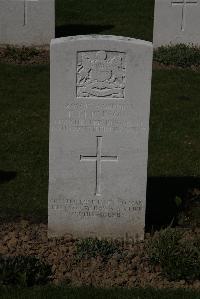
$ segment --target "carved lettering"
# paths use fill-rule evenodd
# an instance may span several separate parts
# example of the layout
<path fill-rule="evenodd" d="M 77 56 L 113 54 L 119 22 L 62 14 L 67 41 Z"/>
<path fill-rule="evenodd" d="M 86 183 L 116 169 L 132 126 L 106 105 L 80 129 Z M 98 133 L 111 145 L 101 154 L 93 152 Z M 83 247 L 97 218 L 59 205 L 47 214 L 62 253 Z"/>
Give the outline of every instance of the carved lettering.
<path fill-rule="evenodd" d="M 69 216 L 69 215 L 83 218 L 84 217 L 100 217 L 107 218 L 105 217 L 111 218 L 115 217 L 117 218 L 121 217 L 125 212 L 125 214 L 130 213 L 131 215 L 134 213 L 138 213 L 142 212 L 143 208 L 142 202 L 140 200 L 136 201 L 124 200 L 119 200 L 117 206 L 114 205 L 115 201 L 113 200 L 107 200 L 107 202 L 102 203 L 102 200 L 96 199 L 87 200 L 77 199 L 71 199 L 60 197 L 56 199 L 51 199 L 51 203 L 50 205 L 51 209 L 55 211 L 55 212 L 59 210 L 60 212 L 65 214 Z"/>
<path fill-rule="evenodd" d="M 95 105 L 93 103 L 87 104 L 79 103 L 74 102 L 66 106 L 66 118 L 61 120 L 55 120 L 52 130 L 60 131 L 85 132 L 94 132 L 98 133 L 109 132 L 119 132 L 123 131 L 128 132 L 139 129 L 145 129 L 142 123 L 136 123 L 131 118 L 130 120 L 128 116 L 131 108 L 129 107 L 128 103 L 124 102 L 123 104 L 115 103 L 103 103 Z"/>

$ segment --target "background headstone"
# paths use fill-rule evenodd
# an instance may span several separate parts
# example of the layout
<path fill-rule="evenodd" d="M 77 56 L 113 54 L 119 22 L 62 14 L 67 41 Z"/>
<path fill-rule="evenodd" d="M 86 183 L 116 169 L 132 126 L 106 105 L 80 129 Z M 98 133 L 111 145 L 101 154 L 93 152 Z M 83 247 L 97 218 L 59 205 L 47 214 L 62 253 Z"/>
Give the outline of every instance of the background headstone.
<path fill-rule="evenodd" d="M 52 40 L 51 47 L 51 92 L 50 125 L 49 206 L 49 236 L 56 236 L 68 233 L 79 237 L 94 236 L 101 237 L 143 239 L 145 222 L 146 189 L 147 169 L 149 117 L 152 60 L 152 44 L 149 42 L 128 38 L 113 36 L 78 36 Z"/>
<path fill-rule="evenodd" d="M 55 0 L 0 0 L 0 44 L 27 45 L 44 45 L 50 43 L 51 39 L 55 37 Z"/>
<path fill-rule="evenodd" d="M 162 45 L 175 44 L 183 43 L 188 44 L 200 44 L 200 0 L 155 0 L 154 25 L 153 41 L 154 47 L 158 47 Z"/>

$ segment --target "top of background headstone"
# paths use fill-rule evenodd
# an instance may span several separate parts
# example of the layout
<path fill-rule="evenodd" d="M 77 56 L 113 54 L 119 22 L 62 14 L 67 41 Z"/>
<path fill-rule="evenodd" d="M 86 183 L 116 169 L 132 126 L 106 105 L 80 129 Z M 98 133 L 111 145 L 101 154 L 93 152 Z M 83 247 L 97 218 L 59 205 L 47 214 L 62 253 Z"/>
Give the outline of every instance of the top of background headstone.
<path fill-rule="evenodd" d="M 152 44 L 151 42 L 133 38 L 120 36 L 110 35 L 103 35 L 93 34 L 91 35 L 81 35 L 64 37 L 60 38 L 52 39 L 51 44 L 63 43 L 72 41 L 85 40 L 90 40 L 88 41 L 97 40 L 103 40 L 118 41 L 127 42 L 136 44 L 140 45 L 151 46 L 152 48 Z"/>

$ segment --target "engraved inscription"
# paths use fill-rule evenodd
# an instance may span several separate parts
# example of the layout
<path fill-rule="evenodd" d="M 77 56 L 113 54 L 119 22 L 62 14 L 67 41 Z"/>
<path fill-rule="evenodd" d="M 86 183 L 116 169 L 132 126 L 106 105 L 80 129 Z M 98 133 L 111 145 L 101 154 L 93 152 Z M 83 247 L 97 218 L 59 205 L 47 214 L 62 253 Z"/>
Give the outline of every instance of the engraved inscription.
<path fill-rule="evenodd" d="M 52 128 L 53 130 L 77 132 L 95 132 L 98 134 L 105 132 L 121 132 L 123 131 L 127 133 L 139 129 L 145 129 L 143 124 L 141 121 L 140 123 L 131 117 L 129 117 L 129 113 L 132 108 L 125 100 L 121 103 L 107 103 L 103 102 L 91 103 L 82 103 L 78 101 L 66 105 L 66 118 L 62 119 L 55 120 Z"/>
<path fill-rule="evenodd" d="M 178 6 L 176 5 L 180 6 L 181 4 L 182 8 L 181 25 L 181 31 L 184 31 L 186 27 L 186 14 L 187 6 L 196 5 L 198 4 L 197 0 L 174 0 L 171 2 L 172 6 Z"/>
<path fill-rule="evenodd" d="M 69 217 L 73 217 L 73 216 L 81 218 L 95 217 L 106 218 L 120 218 L 124 215 L 130 215 L 132 216 L 135 212 L 138 216 L 138 213 L 142 213 L 143 209 L 142 200 L 129 201 L 131 200 L 119 200 L 117 206 L 115 205 L 115 201 L 111 200 L 107 200 L 106 202 L 103 202 L 97 198 L 91 199 L 85 200 L 87 199 L 71 199 L 60 196 L 56 199 L 51 199 L 50 205 L 51 209 L 55 211 L 59 211 L 65 214 Z"/>
<path fill-rule="evenodd" d="M 125 80 L 125 53 L 120 52 L 102 51 L 89 51 L 85 52 L 77 52 L 77 85 L 76 89 L 77 93 L 77 97 L 90 98 L 120 98 L 124 98 Z"/>
<path fill-rule="evenodd" d="M 101 154 L 102 148 L 102 141 L 103 137 L 101 136 L 97 136 L 97 145 L 96 156 L 85 156 L 81 155 L 80 157 L 80 161 L 95 161 L 96 163 L 96 189 L 95 194 L 96 196 L 100 196 L 101 194 L 100 185 L 101 187 L 101 162 L 105 161 L 109 162 L 118 161 L 118 157 L 116 156 L 102 156 L 102 152 Z"/>

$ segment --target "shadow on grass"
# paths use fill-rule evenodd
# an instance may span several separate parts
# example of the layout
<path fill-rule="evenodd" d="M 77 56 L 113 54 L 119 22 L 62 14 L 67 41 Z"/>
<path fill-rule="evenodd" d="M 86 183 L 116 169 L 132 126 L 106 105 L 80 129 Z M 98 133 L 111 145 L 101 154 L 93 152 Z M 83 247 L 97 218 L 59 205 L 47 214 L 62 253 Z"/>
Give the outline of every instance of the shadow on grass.
<path fill-rule="evenodd" d="M 10 181 L 16 178 L 17 174 L 17 172 L 13 171 L 6 171 L 0 170 L 0 184 L 2 184 Z"/>
<path fill-rule="evenodd" d="M 180 207 L 177 206 L 175 200 L 176 196 L 181 198 L 182 202 L 191 201 L 191 196 L 189 193 L 189 191 L 195 188 L 200 189 L 200 178 L 196 177 L 148 177 L 147 183 L 146 218 L 146 232 L 150 232 L 156 230 L 169 226 L 171 224 L 176 227 L 177 223 L 177 217 L 182 208 L 184 213 L 184 204 Z M 14 221 L 18 221 L 24 219 L 31 221 L 33 223 L 47 223 L 48 208 L 46 204 L 46 208 L 40 209 L 36 209 L 20 213 L 20 211 L 16 211 L 15 208 L 9 207 L 2 209 L 0 215 L 0 223 Z M 4 171 L 0 170 L 0 184 L 8 182 L 15 179 L 17 173 L 10 171 Z M 47 203 L 48 194 L 46 194 L 45 198 Z"/>
<path fill-rule="evenodd" d="M 12 223 L 16 222 L 17 223 L 23 220 L 29 221 L 32 224 L 38 224 L 42 223 L 44 224 L 48 224 L 48 217 L 47 213 L 48 211 L 48 207 L 47 207 L 45 213 L 41 214 L 41 211 L 34 210 L 32 214 L 29 212 L 28 212 L 25 214 L 20 213 L 14 209 L 10 208 L 4 208 L 2 212 L 1 210 L 0 217 L 0 225 L 12 222 Z"/>
<path fill-rule="evenodd" d="M 81 35 L 92 34 L 98 34 L 106 30 L 112 29 L 115 26 L 109 25 L 95 25 L 73 24 L 66 24 L 68 25 L 58 26 L 56 28 L 56 34 L 55 32 L 56 38 L 67 36 Z"/>
<path fill-rule="evenodd" d="M 199 188 L 200 186 L 200 178 L 188 177 L 149 177 L 147 181 L 147 195 L 146 218 L 146 231 L 148 232 L 155 229 L 159 229 L 168 226 L 172 223 L 174 227 L 177 223 L 177 216 L 179 209 L 176 204 L 175 201 L 176 196 L 180 197 L 182 200 L 186 198 L 190 189 Z"/>

